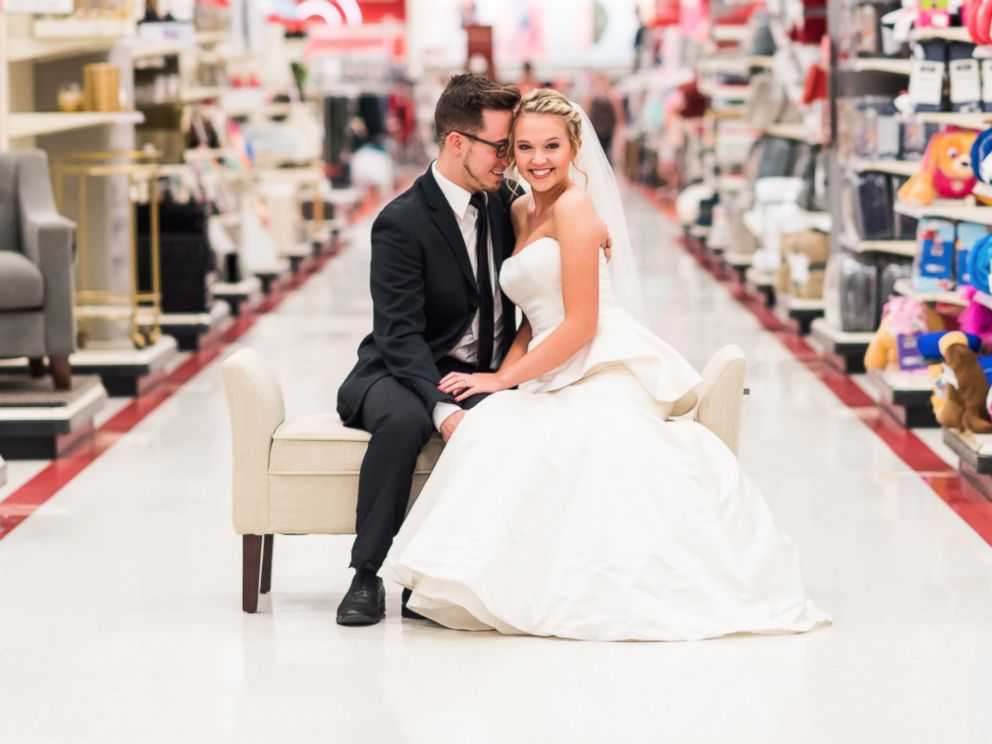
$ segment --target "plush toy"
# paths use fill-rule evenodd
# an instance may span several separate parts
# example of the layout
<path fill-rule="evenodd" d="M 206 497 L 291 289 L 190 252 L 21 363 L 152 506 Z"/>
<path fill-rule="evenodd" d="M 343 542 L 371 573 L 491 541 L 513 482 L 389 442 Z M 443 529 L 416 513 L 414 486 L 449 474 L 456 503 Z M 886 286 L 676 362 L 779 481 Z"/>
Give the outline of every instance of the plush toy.
<path fill-rule="evenodd" d="M 921 170 L 906 182 L 898 191 L 899 199 L 911 204 L 924 205 L 932 204 L 937 197 L 948 198 L 962 198 L 970 194 L 976 183 L 976 179 L 971 167 L 971 149 L 976 137 L 976 132 L 952 131 L 934 133 L 929 141 L 921 165 Z"/>
<path fill-rule="evenodd" d="M 923 357 L 927 359 L 938 360 L 942 359 L 939 343 L 942 338 L 949 332 L 945 331 L 937 331 L 923 334 L 918 338 L 918 348 Z M 976 336 L 966 333 L 964 333 L 968 347 L 977 354 L 981 348 L 981 339 Z"/>
<path fill-rule="evenodd" d="M 964 334 L 952 331 L 942 338 L 939 345 L 944 360 L 942 378 L 946 391 L 946 397 L 935 414 L 942 427 L 960 430 L 964 429 L 976 433 L 992 433 L 992 424 L 987 406 L 987 400 L 990 386 L 974 352 L 969 348 Z"/>
<path fill-rule="evenodd" d="M 945 327 L 939 315 L 925 303 L 907 297 L 891 297 L 884 307 L 882 321 L 866 351 L 864 359 L 865 368 L 869 370 L 896 369 L 917 369 L 924 366 L 924 359 L 917 346 L 917 340 L 921 334 L 931 331 L 939 331 Z"/>
<path fill-rule="evenodd" d="M 992 310 L 974 299 L 978 291 L 973 287 L 965 287 L 961 289 L 961 294 L 969 303 L 958 317 L 958 325 L 961 331 L 977 337 L 981 340 L 982 346 L 992 346 Z"/>

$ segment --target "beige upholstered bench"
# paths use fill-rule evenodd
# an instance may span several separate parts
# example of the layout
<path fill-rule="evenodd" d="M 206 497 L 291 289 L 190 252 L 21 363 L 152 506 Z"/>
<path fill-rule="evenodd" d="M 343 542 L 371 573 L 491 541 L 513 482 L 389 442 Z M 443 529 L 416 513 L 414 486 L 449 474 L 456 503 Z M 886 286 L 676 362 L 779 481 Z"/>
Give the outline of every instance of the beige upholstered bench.
<path fill-rule="evenodd" d="M 223 378 L 229 405 L 233 445 L 233 518 L 236 533 L 243 536 L 243 611 L 255 613 L 259 594 L 270 591 L 274 534 L 354 534 L 355 528 L 358 476 L 370 434 L 344 426 L 335 414 L 310 414 L 286 419 L 281 387 L 262 356 L 254 350 L 244 349 L 232 354 L 223 364 Z M 746 363 L 740 347 L 728 346 L 719 350 L 702 371 L 703 383 L 675 404 L 672 417 L 692 417 L 715 432 L 733 451 L 737 452 Z M 411 507 L 444 447 L 436 434 L 417 459 L 410 503 Z"/>

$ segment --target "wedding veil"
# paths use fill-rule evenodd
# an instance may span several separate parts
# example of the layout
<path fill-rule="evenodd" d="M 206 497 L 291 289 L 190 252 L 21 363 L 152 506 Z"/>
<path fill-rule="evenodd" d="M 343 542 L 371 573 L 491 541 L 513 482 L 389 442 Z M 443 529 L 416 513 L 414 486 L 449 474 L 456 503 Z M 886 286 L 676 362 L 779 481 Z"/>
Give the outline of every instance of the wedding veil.
<path fill-rule="evenodd" d="M 612 242 L 612 255 L 608 265 L 610 281 L 617 301 L 641 323 L 647 323 L 647 312 L 640 277 L 631 242 L 620 192 L 613 169 L 601 145 L 588 115 L 578 103 L 572 101 L 572 106 L 580 113 L 582 121 L 582 142 L 571 175 L 573 181 L 582 186 L 590 197 L 600 217 L 607 226 Z"/>

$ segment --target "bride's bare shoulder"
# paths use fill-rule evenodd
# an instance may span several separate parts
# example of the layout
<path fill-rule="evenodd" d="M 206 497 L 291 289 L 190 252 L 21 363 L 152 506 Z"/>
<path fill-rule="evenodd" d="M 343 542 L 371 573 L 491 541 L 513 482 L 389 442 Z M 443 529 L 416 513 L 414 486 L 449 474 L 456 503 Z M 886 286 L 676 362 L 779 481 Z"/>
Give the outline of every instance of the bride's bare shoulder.
<path fill-rule="evenodd" d="M 593 205 L 592 201 L 586 192 L 573 184 L 564 190 L 554 203 L 554 210 L 557 215 L 572 215 L 588 211 Z"/>
<path fill-rule="evenodd" d="M 533 198 L 529 193 L 525 193 L 513 201 L 511 205 L 511 219 L 515 230 L 519 230 L 525 222 L 527 214 L 531 210 L 533 202 Z"/>
<path fill-rule="evenodd" d="M 592 200 L 583 189 L 573 185 L 561 194 L 555 202 L 553 208 L 555 223 L 560 227 L 565 226 L 585 232 L 605 228 Z"/>

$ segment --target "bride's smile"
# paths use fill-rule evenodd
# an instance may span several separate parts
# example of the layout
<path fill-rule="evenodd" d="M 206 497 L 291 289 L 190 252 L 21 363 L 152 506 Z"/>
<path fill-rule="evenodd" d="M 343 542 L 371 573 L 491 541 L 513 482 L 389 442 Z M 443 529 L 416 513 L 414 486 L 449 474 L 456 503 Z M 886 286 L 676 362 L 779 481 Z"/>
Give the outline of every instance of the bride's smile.
<path fill-rule="evenodd" d="M 528 113 L 520 115 L 514 125 L 513 135 L 515 164 L 520 173 L 538 193 L 551 191 L 560 185 L 569 176 L 569 166 L 575 153 L 569 141 L 565 123 L 561 117 L 551 114 L 534 114 Z"/>

